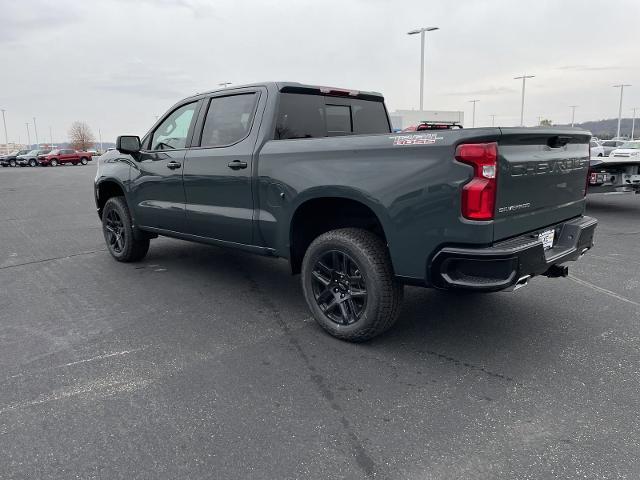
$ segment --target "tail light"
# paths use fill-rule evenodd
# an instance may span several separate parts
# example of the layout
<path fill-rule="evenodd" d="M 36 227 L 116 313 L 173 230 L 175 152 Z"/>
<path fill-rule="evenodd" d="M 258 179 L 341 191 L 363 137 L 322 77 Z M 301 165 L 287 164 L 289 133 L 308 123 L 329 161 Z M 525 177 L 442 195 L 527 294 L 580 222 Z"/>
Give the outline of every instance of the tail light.
<path fill-rule="evenodd" d="M 496 180 L 497 174 L 497 143 L 460 144 L 456 149 L 455 158 L 460 162 L 474 166 L 474 178 L 463 187 L 461 202 L 462 214 L 465 218 L 473 220 L 492 220 L 494 216 L 497 186 Z"/>

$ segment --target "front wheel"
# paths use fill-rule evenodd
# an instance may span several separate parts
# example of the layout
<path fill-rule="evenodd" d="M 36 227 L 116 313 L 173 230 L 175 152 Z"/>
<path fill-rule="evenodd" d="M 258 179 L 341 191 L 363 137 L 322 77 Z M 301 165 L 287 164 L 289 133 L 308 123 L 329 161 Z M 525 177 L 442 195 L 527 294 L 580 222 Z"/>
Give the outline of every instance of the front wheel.
<path fill-rule="evenodd" d="M 302 285 L 306 301 L 314 317 L 320 326 L 332 335 L 340 339 L 355 342 L 366 341 L 382 333 L 391 327 L 397 319 L 403 295 L 403 287 L 395 280 L 388 250 L 383 241 L 377 236 L 365 230 L 354 228 L 345 228 L 327 232 L 314 240 L 306 251 L 302 266 Z"/>
<path fill-rule="evenodd" d="M 88 161 L 88 159 L 83 157 L 82 159 L 81 157 L 80 163 L 83 165 L 87 165 Z"/>
<path fill-rule="evenodd" d="M 50 166 L 55 167 L 58 165 L 58 161 L 55 159 L 54 159 L 50 161 Z"/>
<path fill-rule="evenodd" d="M 16 167 L 16 161 L 14 160 L 10 160 L 9 165 L 12 167 Z"/>
<path fill-rule="evenodd" d="M 37 164 L 36 160 L 32 159 L 29 161 L 29 165 L 32 167 L 38 166 L 37 165 Z"/>
<path fill-rule="evenodd" d="M 115 259 L 122 262 L 133 262 L 138 261 L 145 257 L 148 251 L 150 242 L 148 238 L 136 238 L 133 231 L 131 215 L 124 197 L 120 196 L 110 198 L 106 203 L 103 209 L 102 218 L 103 232 L 108 250 Z"/>

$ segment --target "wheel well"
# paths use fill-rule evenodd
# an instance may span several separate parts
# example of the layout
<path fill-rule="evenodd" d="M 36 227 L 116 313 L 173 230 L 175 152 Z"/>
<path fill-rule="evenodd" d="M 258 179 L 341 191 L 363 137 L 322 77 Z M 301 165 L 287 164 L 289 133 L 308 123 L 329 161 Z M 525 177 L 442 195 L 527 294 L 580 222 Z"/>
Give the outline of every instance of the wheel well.
<path fill-rule="evenodd" d="M 106 181 L 98 184 L 98 199 L 97 197 L 98 212 L 101 217 L 103 208 L 109 198 L 116 196 L 124 196 L 124 192 L 120 185 L 114 182 L 110 181 Z"/>
<path fill-rule="evenodd" d="M 376 234 L 386 243 L 386 239 L 383 228 L 376 214 L 367 206 L 357 201 L 349 199 L 332 197 L 326 197 L 309 200 L 298 207 L 292 218 L 290 229 L 290 261 L 292 273 L 299 273 L 304 255 L 311 242 L 320 235 L 328 231 L 340 228 L 351 227 L 361 228 Z"/>

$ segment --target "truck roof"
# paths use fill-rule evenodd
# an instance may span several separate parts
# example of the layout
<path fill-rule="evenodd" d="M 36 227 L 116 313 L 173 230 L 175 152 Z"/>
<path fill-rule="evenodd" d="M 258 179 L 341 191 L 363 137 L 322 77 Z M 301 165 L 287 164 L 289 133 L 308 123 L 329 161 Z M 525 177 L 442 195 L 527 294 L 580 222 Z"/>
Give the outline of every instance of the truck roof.
<path fill-rule="evenodd" d="M 230 91 L 242 88 L 262 86 L 274 89 L 280 92 L 316 94 L 320 95 L 347 96 L 366 100 L 383 101 L 384 97 L 381 93 L 372 91 L 365 91 L 335 87 L 315 85 L 303 84 L 298 82 L 280 81 L 268 81 L 266 82 L 258 82 L 254 83 L 230 86 L 196 94 L 192 97 L 197 97 L 221 91 Z"/>

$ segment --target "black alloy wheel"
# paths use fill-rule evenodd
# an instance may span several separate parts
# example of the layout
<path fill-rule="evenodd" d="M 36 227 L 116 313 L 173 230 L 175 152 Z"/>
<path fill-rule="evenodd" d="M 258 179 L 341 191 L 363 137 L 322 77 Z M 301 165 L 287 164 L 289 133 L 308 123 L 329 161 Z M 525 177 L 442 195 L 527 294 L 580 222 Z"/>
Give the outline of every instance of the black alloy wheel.
<path fill-rule="evenodd" d="M 329 320 L 340 325 L 352 325 L 360 319 L 366 307 L 367 301 L 367 293 L 366 282 L 356 261 L 343 251 L 332 250 L 323 254 L 317 261 L 312 269 L 313 281 L 313 294 L 318 307 Z"/>
<path fill-rule="evenodd" d="M 301 277 L 304 296 L 316 322 L 328 333 L 340 339 L 355 342 L 361 342 L 371 339 L 389 329 L 397 319 L 403 294 L 402 285 L 395 279 L 389 251 L 384 240 L 372 232 L 357 228 L 342 228 L 325 232 L 312 241 L 305 253 L 301 268 Z"/>
<path fill-rule="evenodd" d="M 108 248 L 115 254 L 122 254 L 125 248 L 126 235 L 123 221 L 117 210 L 112 209 L 107 212 L 104 224 L 104 233 Z"/>
<path fill-rule="evenodd" d="M 110 253 L 117 261 L 124 262 L 135 262 L 144 258 L 148 251 L 150 243 L 149 237 L 142 232 L 134 230 L 131 216 L 125 198 L 121 196 L 116 196 L 108 199 L 105 203 L 102 214 L 102 220 L 103 232 L 106 244 Z"/>

